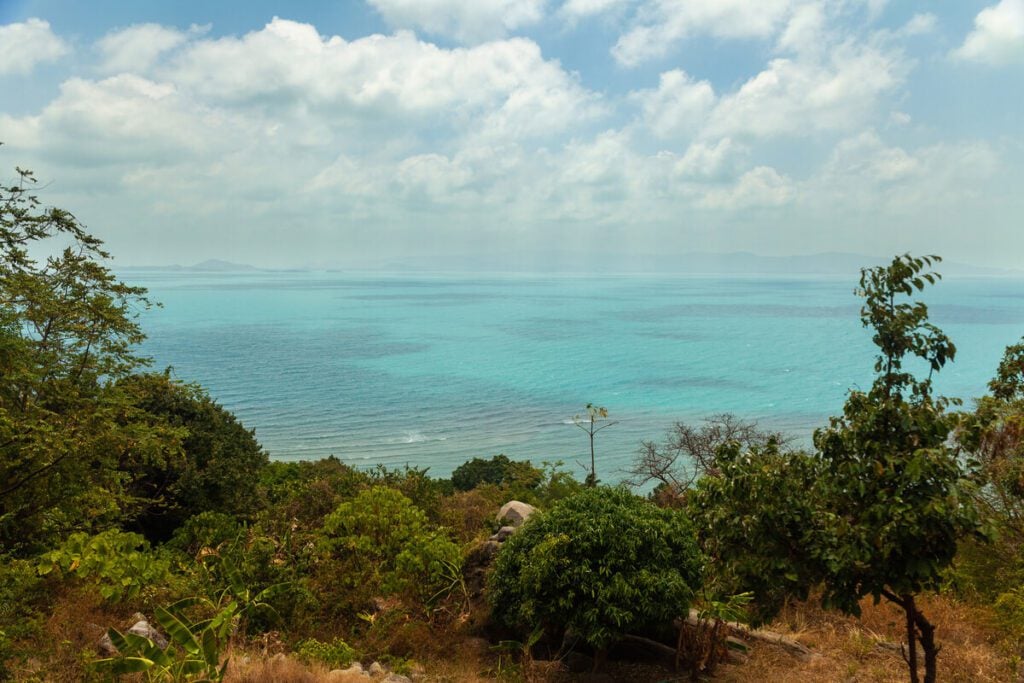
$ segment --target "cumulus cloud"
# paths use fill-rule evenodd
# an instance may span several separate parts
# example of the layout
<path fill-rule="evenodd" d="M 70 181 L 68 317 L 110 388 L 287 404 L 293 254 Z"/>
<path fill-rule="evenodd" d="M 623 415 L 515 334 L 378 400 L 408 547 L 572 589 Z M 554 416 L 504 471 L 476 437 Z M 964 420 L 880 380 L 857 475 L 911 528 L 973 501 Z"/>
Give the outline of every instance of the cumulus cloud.
<path fill-rule="evenodd" d="M 392 36 L 375 35 L 349 42 L 337 36 L 323 37 L 310 25 L 276 18 L 263 29 L 244 36 L 198 41 L 176 56 L 167 76 L 206 99 L 236 106 L 246 105 L 291 110 L 299 108 L 317 109 L 324 119 L 341 123 L 353 119 L 380 124 L 403 118 L 411 125 L 464 127 L 475 121 L 493 135 L 551 135 L 601 114 L 601 100 L 556 62 L 544 59 L 536 42 L 520 38 L 496 41 L 470 48 L 445 49 L 417 39 L 411 32 L 399 32 Z"/>
<path fill-rule="evenodd" d="M 203 34 L 209 27 L 192 26 L 188 32 L 151 23 L 147 23 L 116 30 L 109 33 L 97 42 L 97 48 L 102 54 L 101 70 L 112 73 L 129 72 L 140 72 L 148 70 L 161 55 L 180 46 L 193 36 Z"/>
<path fill-rule="evenodd" d="M 885 95 L 903 82 L 908 66 L 900 54 L 867 45 L 846 43 L 837 47 L 823 60 L 778 58 L 771 61 L 768 67 L 742 85 L 737 92 L 724 96 L 712 112 L 706 131 L 713 136 L 742 135 L 757 137 L 804 134 L 809 131 L 846 130 L 862 125 L 869 120 Z"/>
<path fill-rule="evenodd" d="M 753 3 L 743 0 L 648 0 L 639 8 L 636 24 L 619 38 L 612 50 L 614 56 L 622 65 L 633 66 L 650 59 L 664 56 L 672 45 L 681 39 L 698 34 L 705 34 L 721 38 L 768 38 L 778 31 L 793 8 L 794 0 L 763 0 Z"/>
<path fill-rule="evenodd" d="M 393 27 L 419 30 L 429 34 L 448 37 L 464 43 L 476 43 L 503 37 L 516 29 L 539 22 L 544 16 L 546 0 L 367 0 Z"/>
<path fill-rule="evenodd" d="M 70 47 L 52 31 L 49 22 L 36 18 L 31 18 L 24 22 L 14 23 L 0 26 L 0 76 L 29 74 L 37 64 L 52 62 L 70 52 Z"/>
<path fill-rule="evenodd" d="M 706 80 L 696 81 L 683 71 L 677 69 L 660 74 L 658 89 L 634 92 L 631 97 L 640 103 L 645 123 L 656 136 L 663 139 L 693 135 L 704 122 L 708 113 L 715 102 L 716 96 L 710 83 Z"/>
<path fill-rule="evenodd" d="M 783 205 L 791 201 L 794 195 L 793 182 L 772 167 L 759 166 L 743 174 L 735 184 L 722 188 L 709 188 L 698 201 L 701 206 L 712 209 L 735 210 L 757 207 L 775 207 Z"/>
<path fill-rule="evenodd" d="M 998 65 L 1014 62 L 1024 62 L 1024 0 L 1001 0 L 998 4 L 985 8 L 975 18 L 973 31 L 969 33 L 962 45 L 951 53 L 955 59 Z"/>

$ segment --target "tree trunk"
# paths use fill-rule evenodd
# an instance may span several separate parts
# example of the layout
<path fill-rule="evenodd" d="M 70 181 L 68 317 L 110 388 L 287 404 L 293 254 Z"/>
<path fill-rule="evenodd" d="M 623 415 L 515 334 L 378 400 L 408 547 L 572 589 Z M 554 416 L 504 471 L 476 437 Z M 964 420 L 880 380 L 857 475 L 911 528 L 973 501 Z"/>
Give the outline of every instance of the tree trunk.
<path fill-rule="evenodd" d="M 909 667 L 910 683 L 919 683 L 918 671 L 917 652 L 916 646 L 917 642 L 917 632 L 915 620 L 916 610 L 912 596 L 908 595 L 902 596 L 903 606 L 906 616 L 906 622 L 908 649 L 906 659 Z"/>
<path fill-rule="evenodd" d="M 937 654 L 941 648 L 935 644 L 934 637 L 935 628 L 925 617 L 921 612 L 915 610 L 915 619 L 917 627 L 920 633 L 920 640 L 924 654 L 925 670 L 924 683 L 935 683 L 937 674 L 936 666 Z"/>

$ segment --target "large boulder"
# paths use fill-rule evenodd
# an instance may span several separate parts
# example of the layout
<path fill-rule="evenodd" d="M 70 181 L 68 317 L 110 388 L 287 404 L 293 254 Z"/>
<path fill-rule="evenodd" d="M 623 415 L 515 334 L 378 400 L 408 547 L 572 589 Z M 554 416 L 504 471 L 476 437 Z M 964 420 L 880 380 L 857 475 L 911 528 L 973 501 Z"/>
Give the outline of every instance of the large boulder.
<path fill-rule="evenodd" d="M 496 518 L 499 523 L 507 522 L 513 527 L 517 527 L 523 524 L 536 510 L 533 506 L 522 502 L 513 500 L 502 506 Z"/>

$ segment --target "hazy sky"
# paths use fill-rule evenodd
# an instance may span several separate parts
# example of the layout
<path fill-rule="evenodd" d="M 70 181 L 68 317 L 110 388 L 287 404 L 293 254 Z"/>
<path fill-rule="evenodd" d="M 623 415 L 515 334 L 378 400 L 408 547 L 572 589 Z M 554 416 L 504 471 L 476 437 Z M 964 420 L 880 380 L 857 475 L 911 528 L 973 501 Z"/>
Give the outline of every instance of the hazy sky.
<path fill-rule="evenodd" d="M 429 262 L 453 255 L 511 256 L 544 252 L 658 253 L 743 250 L 771 255 L 850 251 L 883 255 L 910 249 L 989 266 L 1024 265 L 1024 0 L 348 0 L 287 2 L 0 0 L 0 174 L 7 180 L 15 165 L 32 168 L 46 185 L 43 199 L 73 211 L 112 249 L 121 264 L 170 264 L 220 258 L 268 266 Z"/>

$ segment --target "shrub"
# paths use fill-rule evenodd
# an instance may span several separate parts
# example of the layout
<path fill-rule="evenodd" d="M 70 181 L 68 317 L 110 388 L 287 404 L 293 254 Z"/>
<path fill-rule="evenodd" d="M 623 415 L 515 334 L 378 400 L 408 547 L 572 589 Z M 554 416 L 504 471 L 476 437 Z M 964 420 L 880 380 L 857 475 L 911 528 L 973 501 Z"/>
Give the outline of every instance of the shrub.
<path fill-rule="evenodd" d="M 379 589 L 385 593 L 396 594 L 427 604 L 451 584 L 451 566 L 461 567 L 461 552 L 458 546 L 430 525 L 424 512 L 398 491 L 383 487 L 375 487 L 360 493 L 354 500 L 343 504 L 325 519 L 326 546 L 331 555 L 345 563 L 350 570 L 349 582 L 368 590 Z"/>
<path fill-rule="evenodd" d="M 319 662 L 331 668 L 345 668 L 351 665 L 356 658 L 358 653 L 354 649 L 341 639 L 335 639 L 329 642 L 323 642 L 313 638 L 301 641 L 295 651 L 300 658 L 308 662 Z"/>
<path fill-rule="evenodd" d="M 701 557 L 690 523 L 683 512 L 658 508 L 624 490 L 601 487 L 583 491 L 555 505 L 550 511 L 534 515 L 502 548 L 489 583 L 489 597 L 496 615 L 508 625 L 530 631 L 539 626 L 567 627 L 600 651 L 626 632 L 663 625 L 686 612 L 700 583 Z"/>
<path fill-rule="evenodd" d="M 527 461 L 513 461 L 501 453 L 489 459 L 475 458 L 462 464 L 453 471 L 451 478 L 454 488 L 459 491 L 469 491 L 482 484 L 506 485 L 512 487 L 521 487 L 534 490 L 541 482 L 544 473 Z"/>
<path fill-rule="evenodd" d="M 165 555 L 151 550 L 147 541 L 141 535 L 114 530 L 109 530 L 93 536 L 82 533 L 74 533 L 59 547 L 42 555 L 38 567 L 39 575 L 49 574 L 56 569 L 64 574 L 94 580 L 99 584 L 99 593 L 106 601 L 117 602 L 138 596 L 146 588 L 163 587 L 171 580 L 170 561 Z"/>

